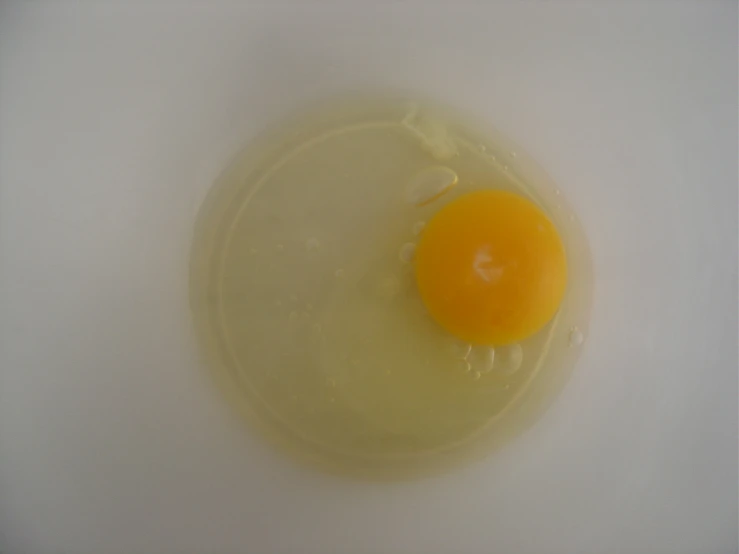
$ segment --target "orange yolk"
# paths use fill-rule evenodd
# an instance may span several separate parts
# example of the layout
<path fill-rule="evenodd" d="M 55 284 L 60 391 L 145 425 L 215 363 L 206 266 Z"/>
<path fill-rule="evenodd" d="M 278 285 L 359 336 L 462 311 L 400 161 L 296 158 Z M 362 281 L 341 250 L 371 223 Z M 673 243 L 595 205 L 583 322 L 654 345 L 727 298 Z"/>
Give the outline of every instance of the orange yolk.
<path fill-rule="evenodd" d="M 415 256 L 415 272 L 420 293 L 427 308 L 434 319 L 452 334 L 465 341 L 482 344 L 506 344 L 522 340 L 537 332 L 551 320 L 560 305 L 566 288 L 567 266 L 563 244 L 554 225 L 542 211 L 529 200 L 507 191 L 480 191 L 464 195 L 444 207 L 429 221 L 422 234 Z"/>

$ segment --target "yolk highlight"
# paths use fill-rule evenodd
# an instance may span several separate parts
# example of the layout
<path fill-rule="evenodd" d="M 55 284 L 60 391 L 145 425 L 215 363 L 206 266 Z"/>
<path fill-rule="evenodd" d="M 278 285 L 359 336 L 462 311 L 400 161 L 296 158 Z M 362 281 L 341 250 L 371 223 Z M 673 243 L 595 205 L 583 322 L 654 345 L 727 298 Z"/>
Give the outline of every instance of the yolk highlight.
<path fill-rule="evenodd" d="M 430 220 L 424 230 L 415 255 L 415 271 L 420 294 L 432 317 L 450 333 L 465 341 L 481 344 L 506 344 L 522 340 L 536 333 L 552 319 L 563 298 L 567 280 L 567 267 L 564 247 L 555 226 L 541 210 L 529 200 L 510 192 L 489 190 L 470 193 L 460 197 L 443 208 Z"/>

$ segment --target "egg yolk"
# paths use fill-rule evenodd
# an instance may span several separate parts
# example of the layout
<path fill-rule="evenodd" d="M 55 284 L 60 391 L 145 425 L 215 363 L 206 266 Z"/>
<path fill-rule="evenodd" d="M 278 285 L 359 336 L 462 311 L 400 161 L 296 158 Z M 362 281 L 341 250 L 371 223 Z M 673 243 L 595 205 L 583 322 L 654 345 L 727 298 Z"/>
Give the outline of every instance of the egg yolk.
<path fill-rule="evenodd" d="M 482 344 L 505 344 L 519 341 L 537 332 L 550 321 L 558 309 L 565 292 L 567 277 L 567 267 L 564 247 L 555 226 L 541 210 L 529 200 L 510 192 L 489 190 L 470 193 L 460 197 L 444 207 L 430 219 L 423 232 L 415 254 L 415 271 L 420 294 L 432 317 L 450 333 L 465 341 Z"/>

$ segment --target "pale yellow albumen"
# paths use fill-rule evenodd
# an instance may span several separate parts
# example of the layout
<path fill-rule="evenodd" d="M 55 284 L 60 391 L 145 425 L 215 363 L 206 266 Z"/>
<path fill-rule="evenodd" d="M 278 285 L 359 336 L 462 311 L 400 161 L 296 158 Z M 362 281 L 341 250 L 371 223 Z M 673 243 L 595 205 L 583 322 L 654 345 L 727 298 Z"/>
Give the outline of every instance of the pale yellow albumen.
<path fill-rule="evenodd" d="M 479 135 L 447 112 L 402 99 L 353 98 L 335 101 L 308 111 L 248 147 L 214 187 L 199 214 L 192 257 L 191 302 L 208 363 L 232 402 L 268 437 L 301 459 L 316 462 L 327 468 L 369 476 L 409 475 L 477 457 L 528 425 L 552 399 L 571 370 L 586 337 L 592 287 L 592 273 L 588 247 L 579 224 L 545 174 L 493 131 Z M 429 318 L 416 291 L 412 268 L 414 247 L 426 222 L 441 206 L 464 193 L 483 188 L 509 189 L 538 202 L 557 226 L 566 248 L 570 273 L 568 290 L 558 315 L 543 331 L 521 343 L 504 347 L 467 345 L 449 336 Z"/>

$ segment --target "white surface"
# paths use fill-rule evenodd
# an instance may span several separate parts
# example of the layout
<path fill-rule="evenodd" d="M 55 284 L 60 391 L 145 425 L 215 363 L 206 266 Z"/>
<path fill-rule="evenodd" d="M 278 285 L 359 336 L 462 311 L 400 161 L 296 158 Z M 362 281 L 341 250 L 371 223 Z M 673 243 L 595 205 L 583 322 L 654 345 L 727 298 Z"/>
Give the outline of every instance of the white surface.
<path fill-rule="evenodd" d="M 489 554 L 729 553 L 737 551 L 737 13 L 735 1 L 471 3 L 341 3 L 324 0 L 298 7 L 233 3 L 143 4 L 3 2 L 0 6 L 0 551 L 7 553 L 317 553 Z M 189 238 L 198 204 L 239 137 L 251 135 L 305 97 L 363 84 L 409 87 L 476 112 L 518 140 L 552 174 L 580 214 L 591 241 L 598 277 L 592 332 L 575 376 L 558 403 L 532 431 L 488 462 L 437 478 L 405 484 L 364 484 L 321 476 L 291 464 L 252 436 L 231 413 L 196 360 L 186 301 Z"/>

